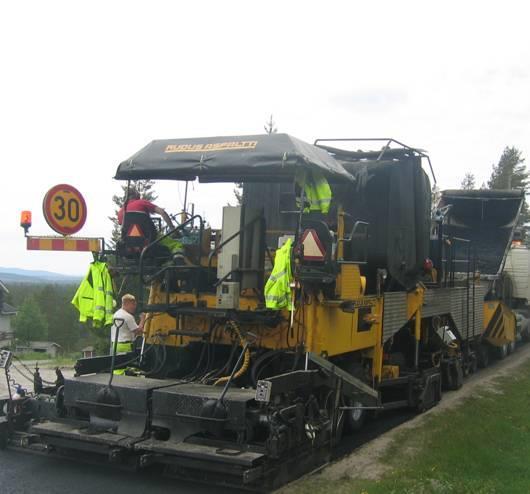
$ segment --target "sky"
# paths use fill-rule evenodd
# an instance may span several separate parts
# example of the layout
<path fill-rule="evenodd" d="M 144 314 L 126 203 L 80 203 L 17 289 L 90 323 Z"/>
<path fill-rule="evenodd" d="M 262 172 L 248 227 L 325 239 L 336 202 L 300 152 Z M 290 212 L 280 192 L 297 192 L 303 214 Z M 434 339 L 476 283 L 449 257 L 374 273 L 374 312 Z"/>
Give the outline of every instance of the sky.
<path fill-rule="evenodd" d="M 310 142 L 319 137 L 391 137 L 429 152 L 440 189 L 458 187 L 466 171 L 475 174 L 478 186 L 487 180 L 505 145 L 518 147 L 526 158 L 530 155 L 530 34 L 526 2 L 306 1 L 119 1 L 27 1 L 0 4 L 0 164 L 2 191 L 0 233 L 0 266 L 47 270 L 69 274 L 84 274 L 92 257 L 87 253 L 27 251 L 19 219 L 21 209 L 33 211 L 32 235 L 53 234 L 42 216 L 42 201 L 47 190 L 59 183 L 72 184 L 85 196 L 89 215 L 80 236 L 110 236 L 113 193 L 119 192 L 119 183 L 112 179 L 118 165 L 153 139 L 261 133 L 271 113 L 279 130 Z M 214 226 L 219 225 L 221 207 L 232 200 L 232 186 L 215 187 L 200 185 L 190 192 L 197 211 L 206 213 Z M 183 184 L 157 181 L 158 204 L 173 213 L 182 208 Z"/>

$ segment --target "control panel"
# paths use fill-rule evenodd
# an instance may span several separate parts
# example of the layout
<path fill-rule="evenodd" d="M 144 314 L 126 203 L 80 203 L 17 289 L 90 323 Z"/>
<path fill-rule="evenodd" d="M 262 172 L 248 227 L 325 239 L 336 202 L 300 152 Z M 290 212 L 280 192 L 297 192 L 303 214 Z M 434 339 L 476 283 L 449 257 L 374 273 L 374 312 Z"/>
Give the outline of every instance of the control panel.
<path fill-rule="evenodd" d="M 268 403 L 270 400 L 272 388 L 272 382 L 265 380 L 259 380 L 256 385 L 255 402 L 261 402 Z"/>

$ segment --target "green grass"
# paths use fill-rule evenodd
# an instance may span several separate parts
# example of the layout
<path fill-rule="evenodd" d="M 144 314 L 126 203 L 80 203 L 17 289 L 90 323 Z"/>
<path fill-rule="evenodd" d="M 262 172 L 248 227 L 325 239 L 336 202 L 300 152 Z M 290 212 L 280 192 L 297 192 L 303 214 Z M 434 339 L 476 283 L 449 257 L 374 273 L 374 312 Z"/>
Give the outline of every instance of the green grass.
<path fill-rule="evenodd" d="M 40 352 L 26 352 L 22 353 L 16 354 L 16 357 L 23 361 L 37 361 L 40 363 L 46 363 L 46 365 L 61 366 L 69 366 L 73 365 L 78 358 L 80 358 L 80 353 L 76 353 L 71 355 L 67 355 L 59 356 L 52 358 L 49 354 Z"/>
<path fill-rule="evenodd" d="M 41 352 L 26 352 L 22 353 L 15 353 L 16 356 L 21 360 L 27 360 L 34 361 L 36 360 L 40 361 L 49 360 L 52 358 L 49 354 Z"/>
<path fill-rule="evenodd" d="M 416 428 L 401 432 L 385 453 L 382 460 L 390 467 L 390 472 L 377 481 L 344 479 L 334 481 L 324 480 L 316 475 L 287 489 L 290 493 L 339 494 L 458 493 L 488 494 L 493 493 L 530 493 L 530 363 L 515 369 L 515 374 L 510 378 L 499 379 L 497 389 L 503 389 L 503 394 L 482 390 L 479 395 L 469 398 L 455 409 L 425 417 L 425 421 Z"/>

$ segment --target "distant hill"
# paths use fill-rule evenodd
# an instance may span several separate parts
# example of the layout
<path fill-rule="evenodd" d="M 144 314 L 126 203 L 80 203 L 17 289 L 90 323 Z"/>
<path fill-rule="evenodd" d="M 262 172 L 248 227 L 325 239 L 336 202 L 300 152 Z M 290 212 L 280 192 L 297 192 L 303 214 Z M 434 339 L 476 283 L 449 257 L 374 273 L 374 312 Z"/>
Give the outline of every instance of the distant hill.
<path fill-rule="evenodd" d="M 15 268 L 0 267 L 0 280 L 6 284 L 13 283 L 57 283 L 62 284 L 79 283 L 83 276 L 71 276 L 47 271 L 35 270 L 30 270 Z"/>

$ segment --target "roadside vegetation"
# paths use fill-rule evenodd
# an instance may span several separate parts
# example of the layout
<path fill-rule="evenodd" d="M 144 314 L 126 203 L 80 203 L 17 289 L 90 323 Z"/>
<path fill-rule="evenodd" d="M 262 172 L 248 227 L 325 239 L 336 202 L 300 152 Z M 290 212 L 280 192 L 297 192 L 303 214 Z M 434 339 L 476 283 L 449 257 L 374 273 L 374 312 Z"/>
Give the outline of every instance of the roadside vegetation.
<path fill-rule="evenodd" d="M 496 493 L 530 493 L 530 362 L 518 367 L 512 377 L 498 379 L 494 388 L 484 388 L 455 408 L 442 413 L 427 416 L 417 428 L 403 430 L 391 444 L 380 461 L 389 467 L 386 474 L 376 480 L 355 479 L 355 471 L 350 472 L 350 478 L 331 480 L 315 475 L 288 488 L 288 493 L 342 494 L 457 493 L 489 494 Z"/>
<path fill-rule="evenodd" d="M 80 352 L 73 352 L 69 354 L 62 354 L 58 356 L 53 357 L 46 353 L 38 352 L 25 352 L 23 353 L 15 353 L 16 357 L 22 361 L 29 362 L 37 362 L 41 365 L 50 366 L 69 366 L 73 365 L 78 358 L 80 358 L 81 354 Z"/>
<path fill-rule="evenodd" d="M 105 328 L 101 329 L 93 329 L 89 325 L 79 323 L 79 314 L 72 305 L 71 301 L 77 289 L 77 285 L 71 284 L 29 283 L 9 283 L 9 294 L 6 301 L 17 309 L 18 313 L 13 319 L 12 324 L 17 342 L 17 346 L 23 346 L 32 341 L 51 341 L 61 346 L 61 355 L 68 359 L 72 357 L 79 358 L 81 354 L 81 349 L 87 346 L 94 346 L 97 352 L 103 354 L 108 352 L 109 331 Z M 30 360 L 43 360 L 43 354 L 38 352 L 29 352 L 23 359 Z"/>

